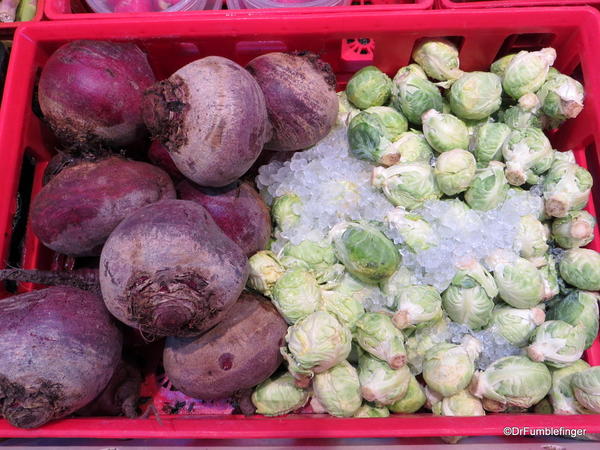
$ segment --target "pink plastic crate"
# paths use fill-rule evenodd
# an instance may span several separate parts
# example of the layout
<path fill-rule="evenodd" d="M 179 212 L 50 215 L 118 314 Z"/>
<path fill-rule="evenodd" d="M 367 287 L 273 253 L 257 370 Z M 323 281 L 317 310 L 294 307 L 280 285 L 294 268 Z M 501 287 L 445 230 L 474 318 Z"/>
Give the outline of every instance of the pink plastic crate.
<path fill-rule="evenodd" d="M 512 51 L 552 46 L 559 52 L 555 66 L 563 72 L 573 74 L 585 83 L 587 95 L 585 108 L 578 118 L 570 121 L 551 137 L 556 149 L 573 149 L 580 164 L 588 167 L 596 179 L 600 180 L 600 73 L 597 69 L 600 52 L 597 41 L 600 30 L 600 14 L 592 8 L 531 8 L 525 9 L 420 12 L 359 10 L 327 14 L 233 16 L 173 17 L 167 22 L 156 16 L 143 21 L 135 19 L 92 21 L 71 21 L 67 27 L 62 23 L 29 24 L 17 31 L 7 82 L 6 96 L 0 115 L 0 146 L 3 164 L 0 168 L 0 260 L 5 262 L 10 245 L 19 182 L 35 196 L 40 189 L 43 170 L 53 152 L 54 144 L 45 126 L 34 114 L 31 107 L 36 77 L 51 53 L 64 43 L 78 39 L 98 39 L 135 42 L 144 48 L 158 77 L 163 79 L 188 62 L 207 55 L 218 55 L 231 58 L 243 65 L 256 56 L 269 51 L 309 50 L 320 54 L 333 68 L 342 87 L 354 71 L 365 65 L 374 64 L 391 75 L 408 63 L 416 41 L 423 37 L 448 37 L 460 46 L 461 68 L 467 71 L 487 69 L 496 58 Z M 398 437 L 403 436 L 502 435 L 505 427 L 548 427 L 585 429 L 587 433 L 600 433 L 600 421 L 597 415 L 562 416 L 523 414 L 493 414 L 483 417 L 437 417 L 430 414 L 398 415 L 383 419 L 344 419 L 308 414 L 295 414 L 274 418 L 227 415 L 230 409 L 225 402 L 161 414 L 160 419 L 91 418 L 63 419 L 34 430 L 21 430 L 0 420 L 0 437 L 210 438 Z M 26 229 L 22 266 L 28 268 L 69 267 L 69 261 L 56 257 Z M 153 396 L 160 412 L 170 400 L 190 402 L 171 390 L 151 372 L 146 378 L 142 394 Z M 591 365 L 600 365 L 600 343 L 597 339 L 584 356 Z M 600 182 L 596 182 L 588 209 L 593 214 L 600 209 Z M 590 247 L 600 251 L 600 239 L 597 234 Z M 23 164 L 24 157 L 34 160 L 35 165 Z M 20 285 L 21 290 L 35 289 L 30 285 Z"/>
<path fill-rule="evenodd" d="M 439 9 L 462 9 L 485 8 L 502 8 L 521 7 L 544 6 L 576 6 L 591 5 L 600 8 L 600 0 L 435 0 L 435 7 Z"/>

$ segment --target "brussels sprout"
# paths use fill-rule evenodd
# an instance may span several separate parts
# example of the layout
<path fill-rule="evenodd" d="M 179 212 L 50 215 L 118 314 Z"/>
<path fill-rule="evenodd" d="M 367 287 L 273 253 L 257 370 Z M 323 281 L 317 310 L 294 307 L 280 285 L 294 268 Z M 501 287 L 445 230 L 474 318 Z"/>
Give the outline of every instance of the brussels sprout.
<path fill-rule="evenodd" d="M 554 155 L 551 145 L 548 139 L 540 129 L 534 128 L 526 128 L 512 131 L 508 140 L 502 150 L 503 156 L 506 162 L 506 177 L 509 183 L 516 186 L 524 184 L 532 173 L 539 175 L 549 169 Z"/>
<path fill-rule="evenodd" d="M 389 98 L 391 91 L 392 82 L 388 76 L 375 66 L 367 66 L 355 73 L 348 82 L 346 89 L 346 94 L 349 101 L 358 108 L 363 110 L 373 106 L 380 106 L 385 104 Z"/>
<path fill-rule="evenodd" d="M 526 215 L 521 217 L 515 239 L 515 245 L 518 250 L 521 257 L 531 260 L 535 258 L 540 258 L 547 252 L 549 247 L 547 243 L 549 236 L 549 231 L 537 218 L 532 215 Z"/>
<path fill-rule="evenodd" d="M 271 209 L 271 213 L 276 226 L 279 230 L 284 231 L 296 225 L 300 218 L 299 211 L 302 205 L 300 197 L 293 193 L 288 193 L 274 199 Z"/>
<path fill-rule="evenodd" d="M 404 414 L 408 414 L 416 412 L 424 406 L 426 398 L 422 387 L 417 380 L 414 375 L 411 375 L 406 394 L 401 399 L 390 405 L 388 405 L 389 410 L 394 413 Z"/>
<path fill-rule="evenodd" d="M 393 318 L 393 322 L 398 328 L 403 329 L 411 327 L 421 327 L 441 319 L 443 315 L 442 308 L 442 301 L 440 296 L 436 289 L 431 286 L 421 285 L 414 285 L 400 289 L 396 297 L 397 308 Z"/>
<path fill-rule="evenodd" d="M 428 80 L 421 68 L 414 63 L 399 70 L 393 79 L 392 94 L 392 106 L 403 113 L 410 123 L 418 125 L 422 123 L 422 115 L 431 108 L 441 112 L 443 108 L 443 101 L 442 96 L 439 90 L 432 82 Z"/>
<path fill-rule="evenodd" d="M 478 169 L 470 186 L 465 193 L 465 201 L 472 209 L 486 211 L 493 209 L 504 203 L 509 189 L 509 185 L 504 174 L 504 164 L 497 161 L 491 161 L 487 167 L 482 169 Z"/>
<path fill-rule="evenodd" d="M 543 310 L 537 307 L 526 309 L 517 309 L 501 303 L 494 308 L 489 326 L 489 329 L 501 335 L 512 344 L 519 347 L 525 346 L 528 342 L 531 335 L 536 328 L 544 322 L 545 318 L 545 314 Z"/>
<path fill-rule="evenodd" d="M 498 110 L 501 105 L 502 86 L 500 77 L 492 73 L 484 72 L 470 72 L 462 75 L 452 86 L 449 92 L 449 100 L 452 112 L 458 117 L 462 119 L 478 120 L 486 118 Z"/>
<path fill-rule="evenodd" d="M 420 207 L 425 201 L 438 198 L 442 195 L 436 184 L 433 170 L 430 165 L 424 162 L 414 162 L 410 163 L 400 163 L 388 168 L 377 167 L 373 169 L 372 179 L 372 183 L 374 187 L 382 189 L 384 194 L 393 205 L 397 206 L 401 206 L 409 210 Z"/>
<path fill-rule="evenodd" d="M 540 89 L 544 83 L 546 79 L 549 67 L 552 66 L 556 57 L 556 51 L 552 48 L 546 48 L 539 51 L 532 52 L 522 51 L 516 54 L 506 67 L 503 75 L 502 84 L 505 92 L 516 100 L 522 96 L 529 93 L 534 93 Z"/>
<path fill-rule="evenodd" d="M 377 116 L 381 121 L 384 127 L 383 131 L 385 135 L 390 141 L 395 142 L 404 133 L 408 131 L 408 124 L 407 120 L 403 114 L 392 107 L 384 106 L 370 107 L 365 112 Z"/>
<path fill-rule="evenodd" d="M 272 300 L 277 309 L 287 322 L 292 324 L 316 311 L 321 300 L 321 292 L 314 276 L 306 270 L 300 268 L 296 268 L 287 272 L 278 279 L 272 290 Z"/>
<path fill-rule="evenodd" d="M 422 372 L 425 356 L 430 349 L 441 343 L 445 342 L 450 335 L 448 328 L 449 319 L 446 317 L 435 322 L 428 324 L 421 328 L 417 328 L 411 336 L 406 339 L 407 362 L 413 374 L 417 375 Z"/>
<path fill-rule="evenodd" d="M 510 128 L 506 125 L 502 123 L 486 123 L 476 128 L 470 149 L 473 153 L 480 167 L 486 167 L 490 161 L 502 161 L 502 149 L 511 134 Z"/>
<path fill-rule="evenodd" d="M 552 405 L 548 399 L 547 396 L 534 406 L 533 412 L 536 414 L 554 414 Z"/>
<path fill-rule="evenodd" d="M 539 269 L 540 274 L 541 274 L 544 287 L 544 292 L 543 301 L 547 301 L 552 299 L 560 293 L 560 287 L 558 279 L 558 272 L 556 262 L 553 256 L 549 252 L 542 261 L 545 265 Z"/>
<path fill-rule="evenodd" d="M 453 395 L 464 389 L 469 385 L 475 369 L 474 365 L 474 361 L 478 356 L 482 348 L 480 343 L 476 339 L 472 338 L 464 341 L 462 345 L 457 345 L 448 343 L 444 343 L 437 345 L 429 350 L 426 354 L 423 366 L 423 377 L 428 386 L 436 391 L 445 397 Z"/>
<path fill-rule="evenodd" d="M 374 403 L 378 406 L 390 405 L 400 399 L 406 394 L 410 380 L 411 374 L 408 367 L 404 366 L 399 369 L 393 369 L 385 362 L 368 354 L 363 352 L 359 357 L 358 373 L 360 382 L 362 397 L 366 400 Z"/>
<path fill-rule="evenodd" d="M 355 328 L 356 323 L 365 312 L 363 304 L 358 300 L 352 297 L 339 292 L 323 290 L 321 293 L 322 298 L 321 309 L 335 316 L 341 324 L 348 327 L 352 332 Z"/>
<path fill-rule="evenodd" d="M 281 352 L 288 365 L 290 373 L 300 381 L 310 380 L 314 374 L 323 372 L 348 358 L 351 347 L 352 334 L 348 328 L 344 326 L 333 316 L 323 311 L 317 311 L 300 320 L 288 329 L 286 336 L 287 348 L 282 347 Z"/>
<path fill-rule="evenodd" d="M 334 244 L 337 256 L 351 274 L 363 282 L 374 284 L 392 275 L 396 270 L 400 262 L 400 254 L 392 242 L 374 226 L 365 223 L 351 222 L 342 222 L 333 227 L 330 231 L 330 237 Z"/>
<path fill-rule="evenodd" d="M 389 417 L 390 411 L 385 407 L 378 407 L 372 406 L 368 404 L 363 404 L 356 412 L 354 415 L 355 418 L 382 418 Z"/>
<path fill-rule="evenodd" d="M 573 375 L 571 382 L 571 386 L 576 399 L 584 407 L 596 414 L 600 414 L 600 366 L 596 366 L 584 370 Z"/>
<path fill-rule="evenodd" d="M 408 267 L 404 266 L 400 266 L 396 272 L 391 276 L 380 284 L 380 288 L 384 295 L 388 297 L 394 298 L 399 293 L 402 288 L 408 287 L 416 283 L 416 279 L 414 274 Z"/>
<path fill-rule="evenodd" d="M 575 374 L 581 372 L 590 367 L 584 360 L 578 360 L 570 366 L 552 371 L 552 386 L 549 395 L 554 413 L 560 415 L 572 415 L 576 414 L 589 413 L 585 408 L 580 405 L 575 398 L 571 384 L 572 379 Z"/>
<path fill-rule="evenodd" d="M 445 195 L 452 196 L 464 191 L 469 187 L 475 176 L 476 168 L 476 162 L 474 157 L 469 151 L 458 149 L 443 152 L 437 159 L 436 166 L 434 172 L 438 186 Z"/>
<path fill-rule="evenodd" d="M 308 270 L 318 269 L 328 267 L 336 263 L 335 251 L 331 245 L 325 242 L 318 242 L 310 240 L 306 240 L 297 245 L 287 244 L 283 247 L 279 258 L 282 265 L 288 269 L 295 268 L 302 268 Z"/>
<path fill-rule="evenodd" d="M 484 416 L 485 412 L 483 408 L 481 400 L 475 397 L 467 390 L 461 390 L 461 391 L 451 396 L 443 398 L 442 400 L 434 405 L 432 410 L 435 415 L 446 416 Z"/>
<path fill-rule="evenodd" d="M 249 288 L 253 289 L 269 297 L 271 297 L 273 287 L 285 272 L 285 269 L 277 259 L 276 255 L 272 252 L 267 250 L 262 250 L 250 257 L 248 261 L 250 270 L 247 284 Z"/>
<path fill-rule="evenodd" d="M 433 150 L 429 145 L 423 134 L 413 130 L 401 134 L 398 139 L 390 145 L 388 156 L 385 161 L 391 161 L 393 154 L 396 159 L 393 164 L 400 162 L 424 162 L 429 163 L 433 155 Z M 385 165 L 383 161 L 379 163 Z"/>
<path fill-rule="evenodd" d="M 542 109 L 545 114 L 553 119 L 564 120 L 577 117 L 583 108 L 584 93 L 584 89 L 581 83 L 566 75 L 558 74 L 546 81 L 537 93 L 542 105 Z"/>
<path fill-rule="evenodd" d="M 407 212 L 403 207 L 397 207 L 386 215 L 385 219 L 385 224 L 402 238 L 403 244 L 407 245 L 414 252 L 422 251 L 437 245 L 438 241 L 437 237 L 430 225 L 419 215 Z"/>
<path fill-rule="evenodd" d="M 516 105 L 508 108 L 503 114 L 502 119 L 503 123 L 512 129 L 540 128 L 544 128 L 545 122 L 539 109 L 527 110 L 518 105 Z"/>
<path fill-rule="evenodd" d="M 559 270 L 562 277 L 566 282 L 582 290 L 595 291 L 600 290 L 600 254 L 594 250 L 588 249 L 575 248 L 567 251 L 559 264 Z"/>
<path fill-rule="evenodd" d="M 560 247 L 567 249 L 581 247 L 585 246 L 593 240 L 594 236 L 594 228 L 596 224 L 595 218 L 585 210 L 569 212 L 564 218 L 558 218 L 553 221 L 552 226 L 552 237 Z"/>
<path fill-rule="evenodd" d="M 500 297 L 508 304 L 516 308 L 526 309 L 534 307 L 541 302 L 544 296 L 544 288 L 542 276 L 533 263 L 523 258 L 516 258 L 514 261 L 504 260 L 497 261 L 493 268 L 494 279 L 498 288 Z"/>
<path fill-rule="evenodd" d="M 413 52 L 412 57 L 421 67 L 428 76 L 438 81 L 455 80 L 461 77 L 463 73 L 459 68 L 459 57 L 458 50 L 451 42 L 444 39 L 423 39 L 416 47 Z"/>
<path fill-rule="evenodd" d="M 348 99 L 345 91 L 337 92 L 339 108 L 338 109 L 337 125 L 347 126 L 353 117 L 361 111 L 356 108 L 350 103 Z"/>
<path fill-rule="evenodd" d="M 355 338 L 361 348 L 378 358 L 387 362 L 392 369 L 399 369 L 406 364 L 406 351 L 404 345 L 404 337 L 401 331 L 395 327 L 390 317 L 382 313 L 365 313 L 356 325 Z"/>
<path fill-rule="evenodd" d="M 364 305 L 381 303 L 384 298 L 382 293 L 377 286 L 366 284 L 358 280 L 348 273 L 346 272 L 342 277 L 340 282 L 333 290 L 333 292 L 338 292 L 351 297 Z"/>
<path fill-rule="evenodd" d="M 569 212 L 582 209 L 587 204 L 593 182 L 591 174 L 585 169 L 579 165 L 563 161 L 556 161 L 551 168 L 544 180 L 543 189 L 543 194 L 545 202 L 545 211 L 549 216 L 562 218 L 566 216 Z"/>
<path fill-rule="evenodd" d="M 544 364 L 531 361 L 527 356 L 507 356 L 499 359 L 493 363 L 483 372 L 476 372 L 470 387 L 470 392 L 475 396 L 482 399 L 487 399 L 498 402 L 503 405 L 524 408 L 528 408 L 537 403 L 547 395 L 551 387 L 551 375 L 548 369 Z"/>
<path fill-rule="evenodd" d="M 434 110 L 429 110 L 423 114 L 422 118 L 424 135 L 431 147 L 439 153 L 456 149 L 467 149 L 469 145 L 469 131 L 465 123 L 456 117 L 449 114 L 444 114 Z"/>
<path fill-rule="evenodd" d="M 598 303 L 599 297 L 598 293 L 574 290 L 564 298 L 558 302 L 552 305 L 548 312 L 548 319 L 555 320 L 561 320 L 568 323 L 573 326 L 582 325 L 585 330 L 585 339 L 584 348 L 586 349 L 590 347 L 595 339 L 598 335 L 599 327 L 599 308 Z"/>
<path fill-rule="evenodd" d="M 351 364 L 346 361 L 342 361 L 337 365 L 321 373 L 316 374 L 313 381 L 313 389 L 315 397 L 329 415 L 341 417 L 352 417 L 360 407 L 362 403 L 362 399 L 360 393 L 360 385 L 358 375 L 356 370 Z"/>
<path fill-rule="evenodd" d="M 309 396 L 309 392 L 296 386 L 294 378 L 287 372 L 275 378 L 267 379 L 256 387 L 251 397 L 251 401 L 256 408 L 256 413 L 268 416 L 274 416 L 286 414 L 302 407 L 308 402 Z"/>
<path fill-rule="evenodd" d="M 492 63 L 490 67 L 490 72 L 491 72 L 503 78 L 507 65 L 508 66 L 512 60 L 517 54 L 508 54 Z"/>
<path fill-rule="evenodd" d="M 582 357 L 586 337 L 585 330 L 583 325 L 573 326 L 561 320 L 550 320 L 545 322 L 536 329 L 531 338 L 532 343 L 527 349 L 528 356 L 534 361 L 541 362 L 545 362 L 548 366 L 559 368 L 568 366 L 577 360 Z"/>

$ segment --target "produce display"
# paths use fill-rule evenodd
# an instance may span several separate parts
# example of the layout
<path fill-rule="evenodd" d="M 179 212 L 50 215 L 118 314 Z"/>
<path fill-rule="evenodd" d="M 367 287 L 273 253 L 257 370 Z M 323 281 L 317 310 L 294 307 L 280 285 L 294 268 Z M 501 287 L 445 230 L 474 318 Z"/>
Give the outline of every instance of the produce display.
<path fill-rule="evenodd" d="M 242 66 L 224 57 L 208 56 L 185 65 L 164 80 L 157 80 L 144 52 L 134 44 L 76 40 L 55 50 L 42 70 L 38 93 L 42 114 L 62 147 L 46 168 L 43 186 L 33 199 L 29 213 L 30 229 L 49 250 L 78 259 L 72 272 L 2 270 L 0 278 L 57 286 L 0 300 L 0 320 L 15 325 L 3 331 L 4 355 L 0 362 L 0 415 L 17 427 L 32 428 L 69 415 L 139 415 L 142 349 L 158 343 L 166 384 L 197 402 L 230 399 L 242 414 L 326 413 L 337 417 L 380 417 L 429 411 L 440 416 L 471 416 L 545 408 L 556 414 L 600 413 L 600 373 L 581 359 L 597 337 L 599 325 L 600 253 L 586 247 L 593 239 L 597 220 L 585 210 L 594 180 L 569 149 L 554 149 L 545 133 L 582 112 L 585 94 L 582 84 L 552 67 L 557 54 L 552 48 L 507 55 L 494 62 L 488 71 L 463 72 L 457 47 L 446 39 L 422 39 L 414 49 L 411 62 L 392 77 L 372 65 L 356 72 L 340 93 L 332 67 L 313 52 L 267 53 Z M 105 103 L 108 94 L 123 101 Z"/>

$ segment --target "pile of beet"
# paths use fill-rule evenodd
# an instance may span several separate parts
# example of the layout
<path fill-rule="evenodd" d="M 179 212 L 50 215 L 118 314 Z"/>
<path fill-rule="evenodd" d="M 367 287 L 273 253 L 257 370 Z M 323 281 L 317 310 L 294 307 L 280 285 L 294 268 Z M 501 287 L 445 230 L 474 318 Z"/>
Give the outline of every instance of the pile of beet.
<path fill-rule="evenodd" d="M 220 56 L 208 56 L 180 68 L 165 80 L 157 81 L 146 53 L 135 44 L 98 41 L 75 41 L 58 48 L 49 58 L 40 76 L 38 98 L 44 121 L 54 133 L 61 147 L 46 169 L 42 188 L 31 203 L 28 227 L 49 250 L 86 262 L 75 266 L 86 268 L 65 272 L 12 269 L 0 270 L 0 278 L 56 286 L 0 299 L 0 415 L 17 427 L 32 428 L 72 414 L 139 416 L 142 373 L 161 363 L 172 385 L 186 395 L 202 400 L 235 399 L 244 413 L 252 413 L 247 393 L 277 370 L 282 361 L 280 350 L 288 325 L 269 301 L 245 288 L 249 273 L 248 257 L 267 248 L 272 229 L 270 212 L 251 181 L 252 168 L 276 152 L 300 151 L 314 145 L 328 133 L 336 121 L 338 105 L 332 68 L 312 53 L 269 53 L 252 60 L 246 68 Z M 162 361 L 155 361 L 148 350 L 158 347 L 164 351 Z"/>

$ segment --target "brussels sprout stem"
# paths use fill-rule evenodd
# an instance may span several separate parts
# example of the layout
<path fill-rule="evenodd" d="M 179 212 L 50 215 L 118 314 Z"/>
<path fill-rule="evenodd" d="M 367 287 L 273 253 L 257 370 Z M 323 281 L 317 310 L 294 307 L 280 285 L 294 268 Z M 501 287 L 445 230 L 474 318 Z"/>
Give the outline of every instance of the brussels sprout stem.
<path fill-rule="evenodd" d="M 491 412 L 497 412 L 497 413 L 505 411 L 507 409 L 507 405 L 501 402 L 500 402 L 486 398 L 482 398 L 482 405 L 485 410 Z"/>

